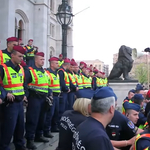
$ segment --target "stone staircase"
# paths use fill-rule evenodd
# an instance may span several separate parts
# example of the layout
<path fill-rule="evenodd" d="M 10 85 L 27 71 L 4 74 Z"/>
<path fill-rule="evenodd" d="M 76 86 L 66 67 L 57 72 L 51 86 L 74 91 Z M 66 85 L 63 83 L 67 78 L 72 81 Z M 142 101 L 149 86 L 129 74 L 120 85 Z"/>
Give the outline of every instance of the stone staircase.
<path fill-rule="evenodd" d="M 37 150 L 55 150 L 58 145 L 59 133 L 51 133 L 55 136 L 53 138 L 49 139 L 49 143 L 47 143 L 35 142 L 35 144 L 37 148 Z M 10 148 L 11 150 L 15 150 L 15 148 L 12 142 L 10 145 Z"/>

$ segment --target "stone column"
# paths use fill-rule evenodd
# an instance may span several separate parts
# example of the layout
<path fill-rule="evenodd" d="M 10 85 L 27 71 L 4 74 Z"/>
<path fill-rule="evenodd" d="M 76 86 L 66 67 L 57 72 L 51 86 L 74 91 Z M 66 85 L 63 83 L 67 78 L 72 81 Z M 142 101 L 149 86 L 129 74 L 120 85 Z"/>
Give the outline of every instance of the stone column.
<path fill-rule="evenodd" d="M 15 36 L 15 1 L 17 0 L 0 0 L 0 19 L 1 17 L 0 26 L 0 41 L 1 41 L 0 45 L 0 49 L 5 49 L 6 47 L 6 40 L 8 37 Z"/>
<path fill-rule="evenodd" d="M 42 2 L 38 4 L 38 3 L 35 4 L 34 15 L 34 33 L 33 31 L 34 38 L 33 36 L 34 41 L 34 45 L 39 47 L 38 48 L 39 52 L 44 52 L 45 54 L 45 63 L 44 67 L 47 67 L 48 65 L 48 56 L 47 58 L 48 47 L 47 43 L 48 37 L 47 33 L 48 27 L 48 9 L 46 1 L 40 1 Z"/>

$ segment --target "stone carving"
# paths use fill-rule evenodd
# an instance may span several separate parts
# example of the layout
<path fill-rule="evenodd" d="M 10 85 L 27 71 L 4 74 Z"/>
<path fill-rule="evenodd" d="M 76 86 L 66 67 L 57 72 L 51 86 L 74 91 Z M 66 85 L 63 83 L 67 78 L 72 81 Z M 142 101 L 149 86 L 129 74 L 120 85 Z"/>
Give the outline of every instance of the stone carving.
<path fill-rule="evenodd" d="M 132 68 L 133 64 L 132 54 L 132 50 L 131 48 L 124 45 L 122 45 L 119 50 L 118 59 L 118 60 L 114 66 L 113 65 L 113 69 L 112 69 L 108 78 L 110 80 L 123 80 L 120 76 L 123 74 L 124 81 L 125 80 L 131 80 L 129 76 L 130 75 L 128 75 Z"/>

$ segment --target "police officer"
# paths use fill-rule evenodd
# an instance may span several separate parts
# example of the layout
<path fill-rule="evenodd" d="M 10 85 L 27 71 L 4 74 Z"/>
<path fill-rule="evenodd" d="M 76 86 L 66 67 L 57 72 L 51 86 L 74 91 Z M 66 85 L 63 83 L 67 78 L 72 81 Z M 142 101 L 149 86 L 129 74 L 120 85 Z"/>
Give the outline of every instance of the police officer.
<path fill-rule="evenodd" d="M 42 67 L 44 64 L 44 53 L 42 52 L 37 52 L 34 59 L 35 63 L 34 67 L 29 67 L 29 70 L 26 70 L 26 81 L 28 85 L 28 89 L 29 93 L 27 96 L 28 96 L 28 103 L 26 115 L 26 134 L 25 136 L 27 140 L 27 146 L 25 146 L 29 149 L 36 149 L 36 146 L 34 145 L 34 141 L 39 142 L 49 142 L 49 140 L 44 137 L 43 136 L 43 131 L 46 114 L 46 110 L 47 111 L 45 108 L 46 102 L 46 97 L 50 96 L 51 93 L 48 86 L 49 85 L 48 76 L 44 69 Z"/>
<path fill-rule="evenodd" d="M 143 86 L 144 85 L 138 84 L 137 84 L 135 89 L 135 93 L 138 94 L 143 94 L 144 91 Z"/>
<path fill-rule="evenodd" d="M 94 72 L 94 75 L 92 79 L 92 89 L 95 90 L 99 87 L 99 78 L 97 76 L 99 72 L 96 68 L 93 72 Z"/>
<path fill-rule="evenodd" d="M 24 138 L 24 115 L 23 100 L 27 100 L 25 96 L 24 87 L 23 85 L 24 81 L 24 72 L 23 68 L 19 65 L 23 59 L 23 54 L 24 56 L 25 50 L 20 46 L 14 46 L 12 51 L 11 52 L 11 60 L 5 64 L 2 64 L 2 66 L 0 66 L 0 72 L 1 72 L 0 76 L 2 80 L 3 84 L 3 88 L 7 94 L 7 95 L 4 100 L 4 104 L 2 106 L 2 117 L 4 118 L 2 122 L 1 132 L 0 149 L 1 150 L 10 150 L 9 145 L 11 141 L 12 136 L 14 137 L 13 140 L 16 150 L 25 150 L 23 136 Z"/>
<path fill-rule="evenodd" d="M 58 62 L 60 68 L 63 63 L 64 63 L 63 56 L 61 53 L 59 56 L 59 61 Z"/>
<path fill-rule="evenodd" d="M 85 66 L 87 66 L 85 62 L 81 61 L 79 65 L 79 73 L 82 73 L 82 68 Z"/>
<path fill-rule="evenodd" d="M 106 76 L 105 77 L 105 72 L 102 72 L 102 74 L 103 86 L 107 86 L 108 82 L 108 80 Z"/>
<path fill-rule="evenodd" d="M 136 126 L 142 129 L 143 129 L 143 127 L 145 123 L 147 120 L 147 119 L 144 114 L 143 111 L 143 102 L 144 98 L 142 94 L 135 94 L 132 99 L 132 101 L 136 104 L 137 104 L 141 107 L 141 111 L 139 113 L 139 118 L 137 123 Z"/>
<path fill-rule="evenodd" d="M 124 100 L 122 104 L 122 114 L 126 115 L 125 114 L 124 103 L 127 102 L 132 103 L 132 100 L 131 100 L 135 93 L 135 91 L 136 90 L 132 89 L 128 92 L 128 95 Z"/>
<path fill-rule="evenodd" d="M 105 128 L 109 122 L 110 122 L 113 117 L 115 109 L 115 95 L 113 91 L 110 87 L 103 87 L 101 88 L 96 90 L 94 94 L 93 98 L 91 102 L 91 117 L 88 118 L 77 127 L 76 131 L 73 136 L 73 145 L 74 145 L 76 150 L 86 149 L 87 150 L 100 150 L 98 149 L 107 150 L 114 150 L 114 149 L 105 130 Z"/>
<path fill-rule="evenodd" d="M 75 76 L 73 71 L 74 67 L 76 64 L 76 63 L 73 59 L 70 64 L 70 66 L 68 70 L 68 74 L 70 81 L 70 92 L 68 94 L 68 110 L 72 110 L 73 109 L 73 105 L 75 100 L 75 92 L 78 91 L 78 87 Z"/>
<path fill-rule="evenodd" d="M 124 106 L 125 110 L 125 116 L 135 124 L 137 124 L 137 122 L 139 118 L 139 114 L 141 107 L 140 109 L 140 105 L 133 103 L 126 102 Z"/>
<path fill-rule="evenodd" d="M 135 142 L 135 144 L 133 150 L 149 150 L 150 148 L 150 113 L 148 113 L 147 120 L 149 126 L 148 129 L 147 129 L 143 132 L 142 133 L 137 135 Z"/>
<path fill-rule="evenodd" d="M 112 142 L 115 147 L 117 143 L 117 147 L 119 147 L 123 150 L 129 150 L 131 145 L 132 145 L 132 143 L 134 139 L 133 137 L 137 134 L 141 132 L 142 131 L 144 130 L 142 130 L 137 128 L 132 121 L 128 119 L 125 115 L 121 114 L 119 111 L 115 110 L 114 116 L 111 121 L 106 128 L 106 131 L 110 139 L 110 140 L 114 140 Z M 117 104 L 117 97 L 116 99 L 116 106 Z M 118 142 L 119 140 L 119 144 Z"/>
<path fill-rule="evenodd" d="M 13 49 L 14 46 L 17 45 L 18 45 L 18 39 L 15 37 L 9 37 L 7 40 L 7 48 L 4 50 L 0 50 L 0 65 L 7 62 L 11 59 L 11 53 Z"/>
<path fill-rule="evenodd" d="M 59 68 L 58 59 L 57 57 L 51 57 L 49 60 L 50 64 L 50 68 L 47 69 L 47 73 L 49 77 L 50 80 L 49 87 L 52 91 L 53 93 L 52 92 L 53 98 L 53 104 L 49 110 L 46 115 L 46 118 L 44 130 L 44 136 L 50 138 L 54 137 L 53 136 L 50 131 L 57 132 L 59 131 L 58 127 L 59 113 L 59 97 L 61 92 L 60 85 L 59 74 L 58 76 L 57 69 Z"/>
<path fill-rule="evenodd" d="M 70 65 L 70 59 L 66 58 L 65 57 L 64 62 L 58 71 L 59 76 L 60 78 L 61 94 L 59 105 L 59 119 L 60 119 L 62 114 L 63 114 L 66 109 L 67 111 L 68 105 L 68 94 L 70 91 L 70 82 L 69 77 L 67 71 L 69 69 Z"/>
<path fill-rule="evenodd" d="M 38 51 L 38 47 L 34 46 L 32 46 L 33 44 L 33 39 L 29 39 L 31 40 L 28 40 L 28 43 L 25 47 L 24 45 L 24 49 L 26 49 L 26 59 L 27 65 L 32 67 L 33 65 L 34 67 L 34 57 L 35 55 Z"/>
<path fill-rule="evenodd" d="M 87 66 L 85 63 L 83 67 L 82 66 L 82 71 L 81 75 L 82 79 L 82 83 L 83 89 L 80 90 L 76 92 L 76 97 L 79 98 L 87 98 L 91 99 L 93 96 L 93 92 L 92 88 L 91 81 L 89 78 L 88 74 L 89 72 L 87 68 Z"/>

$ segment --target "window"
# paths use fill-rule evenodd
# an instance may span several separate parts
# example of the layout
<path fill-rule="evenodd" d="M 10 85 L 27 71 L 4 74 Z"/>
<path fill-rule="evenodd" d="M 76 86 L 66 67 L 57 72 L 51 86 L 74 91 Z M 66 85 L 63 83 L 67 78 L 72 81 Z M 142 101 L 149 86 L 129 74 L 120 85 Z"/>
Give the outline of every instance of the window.
<path fill-rule="evenodd" d="M 54 0 L 50 0 L 50 10 L 53 11 L 54 11 Z"/>
<path fill-rule="evenodd" d="M 55 37 L 55 27 L 51 22 L 50 24 L 50 33 L 51 37 Z"/>

